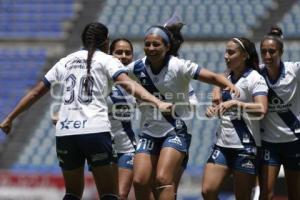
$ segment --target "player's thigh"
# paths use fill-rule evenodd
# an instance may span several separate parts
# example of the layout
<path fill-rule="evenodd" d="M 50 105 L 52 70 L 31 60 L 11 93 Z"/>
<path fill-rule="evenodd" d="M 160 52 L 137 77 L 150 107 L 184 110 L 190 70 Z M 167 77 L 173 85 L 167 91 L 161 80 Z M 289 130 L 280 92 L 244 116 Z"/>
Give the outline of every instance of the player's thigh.
<path fill-rule="evenodd" d="M 118 169 L 118 173 L 119 189 L 119 194 L 127 196 L 129 193 L 132 185 L 133 175 L 133 170 L 119 167 Z"/>
<path fill-rule="evenodd" d="M 280 169 L 280 165 L 271 165 L 263 164 L 261 167 L 260 175 L 259 176 L 260 194 L 260 199 L 266 199 L 271 198 L 271 197 L 273 193 L 273 189 L 275 185 Z"/>
<path fill-rule="evenodd" d="M 288 194 L 289 199 L 293 200 L 300 199 L 300 170 L 285 170 L 285 175 L 287 184 Z"/>
<path fill-rule="evenodd" d="M 222 184 L 226 178 L 230 175 L 231 171 L 227 166 L 215 163 L 207 163 L 205 166 L 202 181 L 202 193 L 218 192 L 219 191 Z"/>
<path fill-rule="evenodd" d="M 252 188 L 255 186 L 256 176 L 255 174 L 251 174 L 235 170 L 233 173 L 234 179 L 234 187 L 235 195 L 237 200 L 246 200 L 251 198 Z M 241 184 L 242 183 L 244 184 Z"/>
<path fill-rule="evenodd" d="M 84 185 L 84 167 L 80 167 L 80 168 L 69 170 L 62 170 L 65 185 L 66 189 L 66 193 L 74 194 L 75 195 L 79 197 L 81 197 L 83 193 Z"/>
<path fill-rule="evenodd" d="M 158 182 L 166 182 L 166 184 L 176 183 L 175 182 L 176 174 L 179 172 L 186 154 L 185 152 L 181 152 L 171 147 L 164 147 L 161 151 L 158 162 L 157 167 L 156 174 L 156 178 Z"/>
<path fill-rule="evenodd" d="M 136 153 L 134 159 L 134 167 L 133 165 L 134 173 L 133 183 L 138 184 L 146 185 L 150 184 L 152 180 L 155 173 L 156 168 L 163 140 L 165 139 L 161 138 L 155 138 L 151 136 L 145 134 L 141 134 L 138 143 Z"/>
<path fill-rule="evenodd" d="M 92 168 L 92 173 L 99 193 L 101 190 L 101 195 L 106 194 L 118 194 L 118 169 L 116 164 L 114 163 L 111 164 L 96 166 Z"/>
<path fill-rule="evenodd" d="M 138 153 L 135 155 L 134 162 L 134 168 L 133 166 L 134 173 L 134 177 L 133 179 L 134 183 L 142 184 L 143 185 L 147 185 L 151 183 L 153 178 L 152 178 L 155 173 L 155 171 L 158 159 L 158 156 L 145 153 Z"/>

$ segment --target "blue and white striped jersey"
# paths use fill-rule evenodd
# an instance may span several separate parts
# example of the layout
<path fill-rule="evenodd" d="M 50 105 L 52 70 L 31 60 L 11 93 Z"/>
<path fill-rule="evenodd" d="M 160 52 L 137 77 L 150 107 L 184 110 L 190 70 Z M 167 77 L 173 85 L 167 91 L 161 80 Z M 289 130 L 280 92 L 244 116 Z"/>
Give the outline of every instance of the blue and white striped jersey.
<path fill-rule="evenodd" d="M 191 121 L 194 115 L 191 112 L 190 101 L 190 97 L 189 93 L 191 88 L 190 83 L 191 78 L 197 79 L 201 69 L 198 65 L 187 60 L 180 59 L 171 55 L 166 61 L 164 66 L 158 74 L 154 74 L 151 69 L 148 61 L 144 58 L 128 65 L 127 67 L 129 75 L 137 80 L 145 88 L 152 94 L 167 102 L 170 102 L 177 105 L 176 106 L 174 115 L 170 116 L 163 115 L 149 104 L 140 104 L 141 115 L 141 125 L 142 123 L 141 131 L 146 134 L 155 137 L 162 137 L 177 129 L 186 128 L 188 133 L 191 133 Z"/>
<path fill-rule="evenodd" d="M 269 98 L 268 96 L 269 103 L 268 108 L 268 112 L 262 122 L 262 140 L 269 142 L 277 143 L 284 142 L 289 142 L 297 140 L 300 136 L 300 84 L 299 86 L 300 78 L 300 62 L 285 62 L 280 64 L 280 75 L 277 80 L 270 80 L 267 74 L 267 70 L 265 66 L 262 66 L 262 73 L 265 78 L 267 83 L 269 87 Z"/>
<path fill-rule="evenodd" d="M 135 152 L 136 141 L 135 140 L 135 135 L 132 128 L 131 121 L 134 120 L 136 108 L 136 103 L 135 98 L 127 93 L 122 87 L 118 86 L 113 86 L 111 94 L 107 98 L 108 109 L 109 119 L 111 123 L 111 130 L 113 137 L 114 143 L 114 147 L 117 153 L 128 153 Z"/>
<path fill-rule="evenodd" d="M 230 148 L 243 148 L 244 144 L 251 143 L 257 146 L 261 146 L 260 128 L 260 118 L 254 116 L 250 114 L 245 112 L 241 112 L 240 108 L 232 108 L 224 113 L 221 117 L 221 122 L 217 132 L 217 141 L 216 143 L 218 146 Z M 240 92 L 240 97 L 236 98 L 231 96 L 228 91 L 223 91 L 222 97 L 224 102 L 231 99 L 236 99 L 242 102 L 254 102 L 254 97 L 260 95 L 267 96 L 268 92 L 268 88 L 266 83 L 263 77 L 256 71 L 248 68 L 241 77 L 237 80 L 233 80 L 232 74 L 228 76 L 228 79 L 232 81 L 239 90 Z"/>

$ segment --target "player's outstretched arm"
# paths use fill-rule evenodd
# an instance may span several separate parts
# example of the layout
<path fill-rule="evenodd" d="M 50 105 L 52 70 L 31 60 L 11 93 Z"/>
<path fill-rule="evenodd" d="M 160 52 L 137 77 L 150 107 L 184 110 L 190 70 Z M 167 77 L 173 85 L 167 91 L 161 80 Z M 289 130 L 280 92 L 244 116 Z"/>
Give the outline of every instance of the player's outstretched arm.
<path fill-rule="evenodd" d="M 160 110 L 164 112 L 170 112 L 172 107 L 172 104 L 170 103 L 164 102 L 160 100 L 151 94 L 139 84 L 128 77 L 127 74 L 123 73 L 118 76 L 116 80 L 118 84 L 124 88 L 128 93 L 136 97 L 136 98 L 146 102 L 153 103 L 153 105 L 157 106 L 159 109 Z"/>
<path fill-rule="evenodd" d="M 213 84 L 222 88 L 223 89 L 228 90 L 238 98 L 240 93 L 237 87 L 233 84 L 226 78 L 223 75 L 217 74 L 213 72 L 203 68 L 200 71 L 198 78 L 201 81 L 211 84 Z"/>
<path fill-rule="evenodd" d="M 27 109 L 39 99 L 46 93 L 50 90 L 49 89 L 43 82 L 39 82 L 36 86 L 27 93 L 19 102 L 16 106 L 11 113 L 9 113 L 5 119 L 1 122 L 0 127 L 7 135 L 10 132 L 12 125 L 13 120 L 20 114 Z"/>

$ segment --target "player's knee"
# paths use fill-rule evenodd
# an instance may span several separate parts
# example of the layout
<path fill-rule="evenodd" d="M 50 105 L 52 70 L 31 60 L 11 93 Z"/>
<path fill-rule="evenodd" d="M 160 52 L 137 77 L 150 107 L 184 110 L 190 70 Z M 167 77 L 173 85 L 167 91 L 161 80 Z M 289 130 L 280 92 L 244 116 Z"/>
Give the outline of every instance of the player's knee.
<path fill-rule="evenodd" d="M 119 194 L 119 199 L 122 200 L 126 200 L 128 196 L 128 193 L 125 191 L 120 191 Z"/>
<path fill-rule="evenodd" d="M 66 194 L 65 195 L 63 198 L 63 200 L 80 200 L 81 198 L 73 194 L 68 194 L 70 193 Z"/>
<path fill-rule="evenodd" d="M 119 196 L 114 194 L 104 194 L 102 195 L 101 195 L 100 199 L 103 200 L 119 200 Z"/>
<path fill-rule="evenodd" d="M 134 177 L 133 180 L 133 184 L 135 188 L 138 187 L 143 187 L 148 185 L 148 182 L 145 178 L 141 177 Z"/>
<path fill-rule="evenodd" d="M 173 181 L 171 177 L 169 177 L 164 174 L 158 174 L 156 177 L 156 182 L 158 186 L 171 185 L 172 185 Z"/>
<path fill-rule="evenodd" d="M 206 199 L 212 197 L 216 197 L 217 195 L 217 191 L 216 191 L 213 189 L 209 187 L 202 187 L 202 189 L 201 193 L 203 198 Z"/>

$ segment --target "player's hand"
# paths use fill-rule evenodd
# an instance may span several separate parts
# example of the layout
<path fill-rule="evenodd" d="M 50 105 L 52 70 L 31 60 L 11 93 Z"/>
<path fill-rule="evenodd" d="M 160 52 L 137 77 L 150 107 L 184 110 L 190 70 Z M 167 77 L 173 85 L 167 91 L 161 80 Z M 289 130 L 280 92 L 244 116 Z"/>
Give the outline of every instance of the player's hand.
<path fill-rule="evenodd" d="M 206 117 L 210 118 L 216 116 L 217 112 L 217 107 L 213 105 L 211 107 L 210 105 L 207 109 L 205 114 L 206 116 Z"/>
<path fill-rule="evenodd" d="M 231 94 L 232 94 L 237 98 L 241 97 L 240 96 L 240 92 L 238 88 L 234 85 L 230 86 L 229 86 L 224 89 L 224 90 L 228 90 L 230 93 Z"/>
<path fill-rule="evenodd" d="M 161 112 L 166 113 L 171 113 L 173 108 L 173 104 L 171 103 L 161 101 L 158 105 L 158 108 Z"/>
<path fill-rule="evenodd" d="M 4 133 L 5 131 L 6 135 L 7 133 L 8 135 L 11 130 L 12 125 L 12 121 L 8 118 L 5 119 L 1 122 L 0 127 Z"/>
<path fill-rule="evenodd" d="M 228 100 L 230 101 L 222 102 L 218 107 L 218 111 L 221 116 L 228 110 L 233 107 L 238 105 L 238 101 L 236 100 Z"/>
<path fill-rule="evenodd" d="M 57 112 L 53 114 L 51 118 L 53 126 L 54 125 L 56 125 L 58 120 L 59 120 L 58 113 Z"/>
<path fill-rule="evenodd" d="M 221 88 L 219 87 L 214 87 L 212 91 L 212 101 L 213 105 L 217 105 L 221 103 L 222 101 Z"/>

